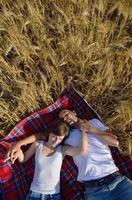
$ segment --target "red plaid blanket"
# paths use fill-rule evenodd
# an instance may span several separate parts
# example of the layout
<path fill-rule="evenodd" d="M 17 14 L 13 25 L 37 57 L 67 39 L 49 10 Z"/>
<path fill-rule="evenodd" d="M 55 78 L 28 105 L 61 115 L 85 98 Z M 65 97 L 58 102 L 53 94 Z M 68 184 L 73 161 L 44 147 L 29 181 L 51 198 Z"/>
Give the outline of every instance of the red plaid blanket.
<path fill-rule="evenodd" d="M 84 118 L 88 120 L 93 118 L 97 118 L 101 120 L 97 114 L 90 106 L 78 93 L 75 89 L 71 88 L 65 91 L 61 97 L 54 103 L 46 108 L 45 108 L 38 112 L 34 113 L 30 116 L 26 118 L 17 125 L 4 139 L 0 140 L 0 199 L 5 200 L 24 200 L 27 194 L 33 177 L 34 169 L 34 157 L 27 162 L 21 165 L 17 160 L 13 166 L 9 161 L 5 163 L 4 161 L 8 148 L 15 142 L 34 133 L 41 132 L 45 130 L 56 116 L 61 109 L 71 109 L 76 111 L 78 116 L 83 119 Z M 67 156 L 64 160 L 62 167 L 61 174 L 61 192 L 63 200 L 79 200 L 83 199 L 83 189 L 82 185 L 78 183 L 76 179 L 77 175 L 77 168 L 74 163 L 71 157 Z M 131 179 L 132 179 L 132 162 L 129 156 L 124 156 L 119 152 L 117 148 L 111 148 L 112 154 L 116 164 L 119 167 L 120 171 Z"/>

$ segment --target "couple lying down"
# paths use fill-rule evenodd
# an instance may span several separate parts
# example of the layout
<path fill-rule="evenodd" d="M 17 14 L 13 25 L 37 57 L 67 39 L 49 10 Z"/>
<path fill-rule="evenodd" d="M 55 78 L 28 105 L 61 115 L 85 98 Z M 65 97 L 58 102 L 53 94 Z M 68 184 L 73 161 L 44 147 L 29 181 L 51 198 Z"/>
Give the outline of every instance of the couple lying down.
<path fill-rule="evenodd" d="M 13 165 L 16 159 L 23 163 L 30 159 L 35 153 L 35 168 L 34 177 L 28 194 L 26 200 L 61 200 L 60 189 L 60 174 L 62 162 L 65 155 L 69 155 L 73 157 L 74 162 L 78 168 L 78 175 L 77 180 L 84 185 L 84 200 L 106 200 L 104 199 L 112 200 L 130 200 L 132 195 L 132 183 L 127 177 L 120 174 L 119 170 L 115 164 L 112 157 L 110 150 L 108 146 L 113 146 L 118 147 L 119 143 L 116 136 L 109 131 L 108 127 L 104 126 L 98 119 L 93 119 L 88 121 L 80 119 L 77 117 L 76 113 L 69 110 L 62 110 L 59 114 L 58 119 L 55 120 L 44 134 L 35 134 L 17 142 L 14 146 L 10 148 L 7 154 L 7 160 L 10 159 Z M 23 145 L 32 143 L 27 151 L 23 152 L 21 149 L 22 144 Z"/>

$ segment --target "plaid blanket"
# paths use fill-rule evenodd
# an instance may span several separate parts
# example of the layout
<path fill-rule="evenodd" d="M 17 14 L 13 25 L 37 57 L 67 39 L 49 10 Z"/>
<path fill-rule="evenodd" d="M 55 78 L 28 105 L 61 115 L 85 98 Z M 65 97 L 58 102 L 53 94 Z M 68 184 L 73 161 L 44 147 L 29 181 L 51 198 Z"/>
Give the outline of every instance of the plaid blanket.
<path fill-rule="evenodd" d="M 61 109 L 68 109 L 75 110 L 80 118 L 84 119 L 84 118 L 88 120 L 93 118 L 97 118 L 101 120 L 97 113 L 93 110 L 90 106 L 78 93 L 75 89 L 71 87 L 64 91 L 60 98 L 54 103 L 46 108 L 45 108 L 38 112 L 33 113 L 32 115 L 26 118 L 22 121 L 4 138 L 0 140 L 0 199 L 5 200 L 24 200 L 29 190 L 30 185 L 33 177 L 34 169 L 34 158 L 31 159 L 22 165 L 17 160 L 13 166 L 10 161 L 4 162 L 5 157 L 8 149 L 13 143 L 28 136 L 32 134 L 41 132 L 45 130 L 50 124 L 58 114 Z M 61 192 L 63 200 L 79 200 L 83 199 L 83 186 L 76 180 L 77 176 L 77 168 L 74 163 L 72 157 L 68 156 L 64 159 L 61 171 Z M 129 156 L 123 155 L 119 152 L 117 148 L 111 148 L 111 151 L 116 164 L 122 173 L 132 179 L 132 162 Z"/>

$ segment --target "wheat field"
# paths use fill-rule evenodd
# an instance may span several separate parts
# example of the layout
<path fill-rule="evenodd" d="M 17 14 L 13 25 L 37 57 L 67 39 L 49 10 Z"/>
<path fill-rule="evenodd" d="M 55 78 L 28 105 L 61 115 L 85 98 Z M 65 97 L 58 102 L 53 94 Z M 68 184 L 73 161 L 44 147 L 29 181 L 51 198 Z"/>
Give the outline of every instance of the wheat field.
<path fill-rule="evenodd" d="M 8 134 L 11 129 L 20 121 L 31 113 L 40 109 L 54 102 L 61 93 L 66 85 L 70 81 L 79 92 L 83 94 L 88 103 L 97 111 L 107 125 L 118 135 L 121 146 L 124 153 L 132 154 L 132 0 L 50 0 L 0 0 L 0 133 L 1 137 Z"/>

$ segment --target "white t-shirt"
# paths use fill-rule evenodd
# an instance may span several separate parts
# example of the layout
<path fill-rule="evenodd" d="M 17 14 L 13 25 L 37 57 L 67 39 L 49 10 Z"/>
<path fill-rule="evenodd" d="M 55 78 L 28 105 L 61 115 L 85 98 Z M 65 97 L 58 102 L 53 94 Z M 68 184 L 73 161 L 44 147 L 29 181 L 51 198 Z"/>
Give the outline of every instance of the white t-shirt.
<path fill-rule="evenodd" d="M 37 192 L 43 194 L 55 194 L 60 192 L 60 172 L 62 164 L 63 156 L 62 157 L 61 147 L 62 149 L 61 145 L 59 145 L 53 155 L 49 156 L 45 156 L 43 152 L 42 151 L 44 143 L 44 141 L 38 141 L 37 147 L 35 155 L 35 169 L 33 181 L 30 188 L 32 191 Z"/>
<path fill-rule="evenodd" d="M 88 133 L 88 150 L 86 154 L 82 155 L 78 155 L 73 158 L 76 165 L 77 165 L 78 169 L 78 175 L 77 179 L 81 182 L 86 181 L 97 179 L 104 177 L 118 170 L 118 169 L 114 163 L 110 150 L 108 146 L 101 137 L 100 137 L 93 133 Z M 70 132 L 70 136 L 65 140 L 65 144 L 68 144 L 75 147 L 79 146 L 81 139 L 81 134 L 79 129 L 72 129 Z M 90 125 L 99 129 L 103 131 L 106 131 L 108 128 L 97 119 L 91 119 L 93 120 L 89 120 Z"/>

